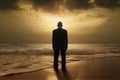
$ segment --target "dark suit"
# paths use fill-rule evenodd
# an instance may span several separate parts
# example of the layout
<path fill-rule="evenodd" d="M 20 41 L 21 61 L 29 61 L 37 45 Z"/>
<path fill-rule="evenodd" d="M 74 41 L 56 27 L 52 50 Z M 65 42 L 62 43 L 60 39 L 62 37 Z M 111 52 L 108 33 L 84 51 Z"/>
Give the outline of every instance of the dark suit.
<path fill-rule="evenodd" d="M 53 30 L 52 41 L 52 45 L 54 52 L 54 67 L 57 68 L 58 66 L 58 62 L 59 52 L 61 52 L 62 64 L 62 68 L 66 68 L 66 52 L 68 45 L 68 41 L 67 30 L 61 29 L 63 28 L 60 28 Z"/>

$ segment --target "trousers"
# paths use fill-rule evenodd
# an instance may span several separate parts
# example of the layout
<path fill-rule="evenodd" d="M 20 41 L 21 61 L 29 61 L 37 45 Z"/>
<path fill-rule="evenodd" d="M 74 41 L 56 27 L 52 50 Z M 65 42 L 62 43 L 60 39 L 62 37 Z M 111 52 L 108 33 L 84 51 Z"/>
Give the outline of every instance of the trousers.
<path fill-rule="evenodd" d="M 62 61 L 61 60 L 62 68 L 63 69 L 67 68 L 66 67 L 66 50 L 54 50 L 54 68 L 57 68 L 58 67 L 58 63 L 59 53 L 61 53 L 61 57 Z"/>

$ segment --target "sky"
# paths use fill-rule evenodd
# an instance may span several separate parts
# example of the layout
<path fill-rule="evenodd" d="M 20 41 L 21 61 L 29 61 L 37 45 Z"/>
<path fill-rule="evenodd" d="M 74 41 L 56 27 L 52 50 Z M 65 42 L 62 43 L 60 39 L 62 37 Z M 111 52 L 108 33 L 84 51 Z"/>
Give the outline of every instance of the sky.
<path fill-rule="evenodd" d="M 52 37 L 52 30 L 56 29 L 57 27 L 57 22 L 62 21 L 63 23 L 63 28 L 67 30 L 68 32 L 69 43 L 120 43 L 120 0 L 0 0 L 0 43 L 51 43 Z"/>

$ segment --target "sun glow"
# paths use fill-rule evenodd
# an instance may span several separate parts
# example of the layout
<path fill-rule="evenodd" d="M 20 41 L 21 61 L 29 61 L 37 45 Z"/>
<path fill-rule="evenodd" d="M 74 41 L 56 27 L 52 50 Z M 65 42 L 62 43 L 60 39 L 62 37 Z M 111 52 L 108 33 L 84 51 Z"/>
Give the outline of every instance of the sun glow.
<path fill-rule="evenodd" d="M 55 29 L 57 25 L 57 24 L 59 21 L 63 22 L 63 27 L 67 29 L 68 29 L 70 25 L 69 24 L 69 19 L 66 17 L 53 16 L 42 16 L 43 18 L 46 22 L 46 24 L 49 24 L 49 29 Z"/>
<path fill-rule="evenodd" d="M 66 14 L 56 14 L 42 13 L 42 11 L 40 16 L 40 11 L 39 13 L 35 13 L 36 15 L 35 17 L 38 19 L 34 21 L 36 21 L 36 25 L 38 26 L 37 30 L 39 33 L 42 29 L 43 32 L 47 32 L 47 33 L 52 31 L 52 30 L 57 28 L 57 24 L 60 20 L 63 24 L 63 28 L 68 30 L 70 33 L 75 32 L 79 32 L 79 30 L 82 34 L 82 32 L 85 33 L 86 33 L 86 29 L 95 29 L 92 27 L 94 27 L 101 24 L 102 23 L 106 21 L 106 18 L 102 19 L 104 18 L 98 17 L 94 17 L 94 16 L 91 11 L 91 13 L 85 13 L 87 14 L 83 13 L 77 14 L 78 13 Z"/>

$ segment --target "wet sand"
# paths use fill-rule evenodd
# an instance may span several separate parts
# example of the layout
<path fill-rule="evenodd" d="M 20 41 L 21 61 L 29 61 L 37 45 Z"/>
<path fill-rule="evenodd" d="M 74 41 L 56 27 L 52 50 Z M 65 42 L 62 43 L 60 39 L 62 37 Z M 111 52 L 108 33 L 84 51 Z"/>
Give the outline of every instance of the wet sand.
<path fill-rule="evenodd" d="M 60 65 L 59 68 L 57 71 L 52 68 L 41 70 L 30 72 L 25 73 L 17 74 L 6 76 L 4 76 L 0 77 L 0 80 L 120 80 L 120 57 L 110 57 L 108 58 L 101 58 L 95 59 L 84 61 L 80 61 L 69 63 L 68 62 L 66 71 L 62 71 Z"/>

